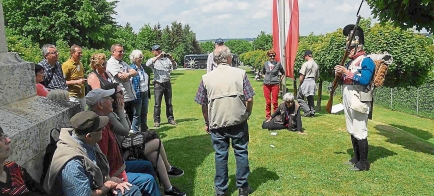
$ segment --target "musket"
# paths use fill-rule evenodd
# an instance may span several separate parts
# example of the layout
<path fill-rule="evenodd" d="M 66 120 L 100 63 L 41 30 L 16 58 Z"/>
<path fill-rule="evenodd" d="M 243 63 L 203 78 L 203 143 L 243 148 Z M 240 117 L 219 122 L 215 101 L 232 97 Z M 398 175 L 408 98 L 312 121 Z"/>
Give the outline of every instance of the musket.
<path fill-rule="evenodd" d="M 348 57 L 350 51 L 350 47 L 353 40 L 354 39 L 356 30 L 360 21 L 361 17 L 359 14 L 360 10 L 364 0 L 362 0 L 357 13 L 357 20 L 355 24 L 354 28 L 348 41 L 346 46 L 344 55 L 340 63 L 340 66 L 344 66 L 345 62 Z M 341 79 L 341 75 L 336 75 L 330 87 L 329 85 L 330 95 L 330 96 L 326 106 L 326 110 L 330 115 L 332 107 L 333 103 L 333 97 L 337 88 L 339 80 Z"/>

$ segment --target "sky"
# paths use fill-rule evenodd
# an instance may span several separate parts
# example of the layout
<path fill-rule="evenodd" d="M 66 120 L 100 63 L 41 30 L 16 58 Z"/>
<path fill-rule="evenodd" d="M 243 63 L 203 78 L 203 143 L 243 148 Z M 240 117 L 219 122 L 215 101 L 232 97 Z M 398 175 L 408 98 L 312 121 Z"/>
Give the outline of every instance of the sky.
<path fill-rule="evenodd" d="M 263 31 L 270 35 L 272 31 L 272 0 L 155 0 L 120 0 L 117 5 L 115 19 L 123 27 L 128 21 L 137 33 L 146 24 L 153 26 L 159 22 L 163 26 L 170 25 L 174 20 L 183 24 L 188 24 L 196 35 L 196 40 L 203 40 L 221 38 L 225 39 L 234 38 L 255 38 Z M 332 32 L 347 25 L 356 22 L 356 13 L 361 1 L 359 0 L 299 0 L 299 31 L 300 35 L 308 35 L 313 32 L 316 35 Z M 370 9 L 366 2 L 364 2 L 361 9 L 360 14 L 363 18 L 373 17 Z"/>

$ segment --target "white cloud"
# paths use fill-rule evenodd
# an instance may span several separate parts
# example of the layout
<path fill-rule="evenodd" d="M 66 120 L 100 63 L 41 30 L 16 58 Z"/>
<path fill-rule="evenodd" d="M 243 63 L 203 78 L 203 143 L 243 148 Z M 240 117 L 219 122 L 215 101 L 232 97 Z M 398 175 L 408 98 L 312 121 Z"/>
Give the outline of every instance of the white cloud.
<path fill-rule="evenodd" d="M 151 24 L 152 26 L 159 23 L 164 27 L 174 21 L 189 25 L 196 34 L 197 39 L 213 39 L 218 37 L 227 38 L 257 37 L 261 30 L 271 34 L 271 30 L 272 0 L 238 0 L 234 1 L 230 0 L 159 0 L 155 1 L 149 0 L 120 0 L 115 10 L 119 13 L 114 17 L 119 24 L 124 25 L 129 22 L 136 32 L 145 24 Z M 299 0 L 300 26 L 300 35 L 307 35 L 312 32 L 315 34 L 324 34 L 328 32 L 332 32 L 348 24 L 355 22 L 359 2 L 344 0 Z M 372 17 L 368 6 L 365 2 L 360 13 L 362 17 Z"/>
<path fill-rule="evenodd" d="M 232 16 L 232 14 L 221 14 L 217 16 L 217 18 L 222 19 L 231 18 Z"/>

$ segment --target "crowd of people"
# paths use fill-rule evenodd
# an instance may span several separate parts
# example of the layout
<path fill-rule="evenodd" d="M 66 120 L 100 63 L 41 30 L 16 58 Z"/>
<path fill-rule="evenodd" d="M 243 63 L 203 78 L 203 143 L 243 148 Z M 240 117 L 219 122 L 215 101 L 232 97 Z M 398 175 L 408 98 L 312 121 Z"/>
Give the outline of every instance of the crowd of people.
<path fill-rule="evenodd" d="M 144 63 L 142 51 L 133 50 L 130 55 L 130 65 L 123 61 L 124 50 L 121 44 L 114 44 L 110 50 L 112 54 L 109 60 L 103 53 L 93 54 L 90 60 L 92 71 L 85 79 L 83 66 L 80 61 L 82 56 L 81 46 L 71 45 L 70 58 L 61 65 L 58 61 L 58 51 L 54 45 L 47 44 L 42 47 L 43 60 L 35 66 L 36 93 L 40 96 L 45 96 L 60 102 L 70 101 L 80 104 L 81 111 L 70 118 L 71 128 L 62 128 L 53 157 L 42 184 L 38 184 L 24 168 L 12 161 L 6 161 L 10 155 L 11 140 L 0 126 L 0 161 L 3 161 L 3 169 L 0 173 L 1 195 L 64 195 L 68 196 L 83 195 L 161 195 L 157 178 L 163 187 L 165 195 L 183 196 L 187 194 L 171 184 L 170 178 L 184 176 L 184 171 L 170 164 L 164 145 L 158 136 L 148 138 L 143 135 L 143 146 L 139 150 L 142 157 L 131 157 L 133 153 L 128 149 L 123 148 L 122 141 L 135 134 L 156 132 L 147 125 L 148 102 L 150 98 L 151 70 L 154 75 L 154 127 L 160 127 L 161 100 L 164 95 L 166 106 L 166 116 L 169 124 L 177 125 L 173 115 L 172 94 L 170 74 L 177 66 L 171 55 L 162 51 L 160 45 L 153 45 L 151 49 L 154 55 Z M 215 50 L 210 56 L 207 73 L 203 75 L 194 101 L 201 105 L 206 131 L 210 136 L 215 152 L 215 195 L 226 196 L 229 185 L 228 168 L 229 145 L 233 146 L 236 162 L 236 185 L 239 190 L 239 196 L 246 196 L 253 192 L 248 183 L 250 171 L 248 154 L 249 132 L 248 119 L 252 113 L 254 91 L 244 70 L 232 66 L 232 53 L 220 38 L 215 41 Z M 335 75 L 343 79 L 343 98 L 347 130 L 350 134 L 355 156 L 345 163 L 352 165 L 351 170 L 364 171 L 371 169 L 368 162 L 367 119 L 372 98 L 369 85 L 375 65 L 371 59 L 366 57 L 363 48 L 363 31 L 359 26 L 357 38 L 347 45 L 351 61 L 345 66 L 335 66 Z M 283 103 L 277 104 L 280 83 L 285 73 L 281 63 L 276 60 L 276 53 L 272 49 L 267 52 L 269 59 L 264 65 L 262 72 L 263 78 L 263 93 L 266 101 L 265 118 L 261 128 L 271 130 L 284 129 L 304 134 L 300 109 L 306 117 L 315 117 L 313 98 L 316 90 L 315 83 L 319 76 L 319 66 L 315 63 L 311 50 L 304 51 L 305 62 L 300 71 L 300 90 L 296 96 L 290 93 L 283 94 Z M 344 35 L 349 36 L 353 26 L 344 27 Z"/>

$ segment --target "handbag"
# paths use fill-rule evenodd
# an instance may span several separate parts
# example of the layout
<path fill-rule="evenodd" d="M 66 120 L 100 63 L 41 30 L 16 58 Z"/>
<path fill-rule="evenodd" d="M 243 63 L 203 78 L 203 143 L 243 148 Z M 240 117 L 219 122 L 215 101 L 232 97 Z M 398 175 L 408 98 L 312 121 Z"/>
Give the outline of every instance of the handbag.
<path fill-rule="evenodd" d="M 159 136 L 155 130 L 148 130 L 144 132 L 139 132 L 131 134 L 123 139 L 121 143 L 121 146 L 124 152 L 128 150 L 129 152 L 128 160 L 135 159 L 146 159 L 145 155 L 144 154 L 145 144 L 150 141 L 154 139 L 159 139 Z"/>

